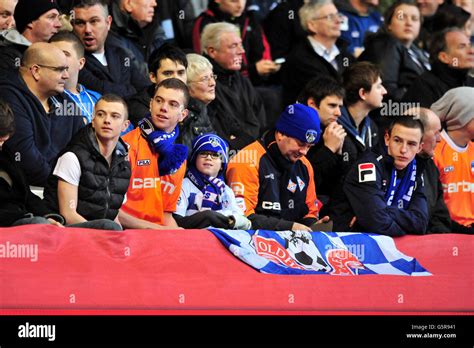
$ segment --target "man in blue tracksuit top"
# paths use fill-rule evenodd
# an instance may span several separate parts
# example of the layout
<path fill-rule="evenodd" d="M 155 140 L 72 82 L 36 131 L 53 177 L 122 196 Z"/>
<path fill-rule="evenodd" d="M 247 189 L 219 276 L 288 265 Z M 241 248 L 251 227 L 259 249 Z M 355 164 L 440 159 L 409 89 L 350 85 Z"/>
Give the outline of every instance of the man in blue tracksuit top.
<path fill-rule="evenodd" d="M 341 38 L 349 43 L 348 51 L 357 58 L 364 49 L 364 40 L 367 33 L 376 32 L 382 24 L 383 20 L 381 14 L 372 8 L 378 5 L 379 0 L 336 0 L 335 5 L 341 13 L 347 17 L 347 23 L 343 23 L 341 26 Z"/>
<path fill-rule="evenodd" d="M 392 236 L 399 236 L 407 234 L 424 234 L 428 223 L 428 211 L 427 202 L 424 192 L 424 186 L 422 176 L 422 169 L 416 161 L 415 156 L 421 150 L 423 131 L 423 126 L 419 120 L 406 116 L 396 120 L 392 124 L 384 138 L 386 144 L 364 154 L 347 175 L 343 187 L 347 209 L 341 210 L 335 221 L 335 231 L 347 231 L 370 232 Z"/>

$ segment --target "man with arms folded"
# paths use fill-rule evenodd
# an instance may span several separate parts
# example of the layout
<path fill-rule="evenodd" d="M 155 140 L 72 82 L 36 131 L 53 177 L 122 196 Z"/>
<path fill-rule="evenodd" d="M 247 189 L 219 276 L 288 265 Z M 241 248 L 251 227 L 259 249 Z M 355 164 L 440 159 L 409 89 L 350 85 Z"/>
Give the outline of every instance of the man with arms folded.
<path fill-rule="evenodd" d="M 350 207 L 345 214 L 335 216 L 335 231 L 346 231 L 369 232 L 392 236 L 401 236 L 407 234 L 424 234 L 428 224 L 428 208 L 423 185 L 422 172 L 417 164 L 415 157 L 421 150 L 423 133 L 423 124 L 418 120 L 408 116 L 398 118 L 392 123 L 384 137 L 385 148 L 382 144 L 363 155 L 348 173 L 344 182 L 343 189 L 346 199 L 346 204 Z"/>

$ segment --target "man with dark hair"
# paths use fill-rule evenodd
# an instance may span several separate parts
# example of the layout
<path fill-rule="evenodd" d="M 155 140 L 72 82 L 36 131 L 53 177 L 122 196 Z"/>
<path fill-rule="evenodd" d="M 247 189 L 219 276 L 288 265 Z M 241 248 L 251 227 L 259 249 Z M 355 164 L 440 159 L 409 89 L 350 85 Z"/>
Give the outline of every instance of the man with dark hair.
<path fill-rule="evenodd" d="M 141 73 L 134 55 L 130 51 L 118 46 L 109 43 L 107 39 L 112 20 L 112 18 L 109 14 L 107 4 L 104 0 L 78 0 L 74 5 L 71 21 L 75 34 L 79 37 L 85 48 L 86 52 L 86 63 L 84 68 L 79 72 L 79 82 L 88 88 L 103 94 L 106 93 L 113 93 L 123 97 L 130 96 L 149 85 L 146 77 Z"/>
<path fill-rule="evenodd" d="M 47 178 L 51 171 L 51 166 L 57 155 L 69 142 L 73 136 L 85 124 L 75 108 L 70 109 L 71 101 L 63 94 L 65 84 L 69 76 L 67 58 L 61 50 L 49 43 L 34 43 L 25 52 L 19 72 L 7 79 L 0 80 L 0 95 L 8 100 L 15 115 L 15 121 L 17 125 L 17 131 L 6 144 L 7 148 L 18 156 L 19 166 L 23 169 L 30 185 L 44 186 Z"/>
<path fill-rule="evenodd" d="M 95 107 L 92 123 L 80 130 L 64 150 L 60 153 L 53 171 L 48 180 L 48 185 L 45 191 L 45 200 L 53 210 L 61 213 L 65 217 L 67 226 L 99 229 L 122 230 L 117 216 L 128 187 L 131 173 L 126 144 L 120 139 L 120 135 L 128 126 L 127 106 L 121 97 L 109 94 L 101 97 Z"/>
<path fill-rule="evenodd" d="M 150 115 L 139 122 L 137 128 L 122 137 L 129 147 L 129 156 L 132 173 L 126 201 L 119 212 L 119 218 L 122 225 L 126 228 L 151 229 L 162 229 L 179 228 L 171 214 L 175 212 L 186 167 L 187 147 L 183 145 L 174 143 L 179 135 L 178 123 L 184 120 L 188 113 L 187 106 L 189 99 L 189 92 L 187 87 L 181 80 L 174 78 L 162 80 L 156 87 L 154 95 L 150 102 Z"/>
<path fill-rule="evenodd" d="M 450 89 L 463 86 L 474 87 L 474 79 L 469 76 L 469 72 L 474 66 L 474 50 L 471 45 L 470 39 L 463 30 L 456 28 L 448 28 L 441 32 L 435 34 L 431 45 L 430 54 L 432 70 L 425 72 L 414 81 L 403 97 L 403 101 L 420 103 L 420 107 L 429 107 L 440 98 Z"/>
<path fill-rule="evenodd" d="M 382 106 L 382 101 L 384 96 L 387 92 L 382 83 L 380 69 L 375 65 L 368 62 L 359 62 L 350 66 L 343 74 L 343 83 L 346 95 L 345 96 L 344 105 L 341 110 L 341 116 L 337 121 L 343 126 L 347 133 L 347 137 L 345 137 L 342 151 L 344 171 L 345 173 L 359 157 L 361 153 L 371 148 L 377 144 L 378 140 L 378 132 L 377 127 L 369 116 L 369 112 Z"/>
<path fill-rule="evenodd" d="M 341 110 L 345 93 L 341 84 L 337 81 L 329 77 L 324 77 L 312 79 L 305 87 L 298 99 L 301 104 L 305 104 L 317 110 L 321 124 L 322 140 L 309 150 L 307 157 L 313 166 L 317 193 L 319 198 L 323 204 L 328 204 L 329 197 L 340 179 L 342 166 L 342 148 L 346 135 L 346 131 L 337 121 L 341 115 Z"/>
<path fill-rule="evenodd" d="M 52 35 L 58 32 L 61 27 L 59 19 L 59 8 L 55 0 L 35 0 L 34 3 L 29 0 L 19 0 L 15 7 L 14 18 L 16 25 L 16 29 L 12 29 L 2 32 L 0 36 L 0 73 L 3 75 L 13 70 L 17 70 L 20 66 L 22 56 L 24 52 L 32 43 L 43 42 L 48 42 Z"/>
<path fill-rule="evenodd" d="M 384 137 L 385 147 L 381 144 L 363 155 L 349 172 L 344 182 L 343 189 L 345 196 L 345 203 L 348 209 L 335 216 L 334 231 L 346 231 L 369 232 L 392 236 L 401 236 L 407 234 L 424 234 L 428 224 L 428 210 L 421 171 L 414 156 L 421 151 L 424 130 L 421 121 L 405 115 L 394 120 Z"/>
<path fill-rule="evenodd" d="M 53 224 L 61 227 L 65 220 L 60 215 L 54 214 L 47 208 L 41 199 L 31 192 L 28 184 L 14 157 L 10 152 L 3 148 L 3 145 L 15 131 L 15 127 L 14 114 L 6 102 L 0 99 L 0 227 L 5 227 L 22 225 L 27 224 Z"/>
<path fill-rule="evenodd" d="M 84 56 L 84 48 L 81 42 L 75 34 L 65 31 L 61 31 L 53 36 L 50 41 L 53 45 L 62 50 L 66 57 L 69 69 L 69 78 L 66 80 L 64 92 L 75 104 L 79 114 L 82 114 L 85 123 L 87 124 L 92 121 L 94 106 L 101 95 L 94 91 L 88 89 L 78 83 L 79 73 L 83 68 L 86 60 Z"/>
<path fill-rule="evenodd" d="M 165 43 L 153 52 L 149 58 L 148 62 L 149 78 L 153 84 L 145 88 L 127 99 L 127 103 L 129 107 L 130 120 L 134 126 L 149 113 L 149 106 L 157 85 L 162 81 L 169 78 L 176 78 L 186 83 L 187 81 L 186 69 L 188 64 L 185 53 L 178 47 L 169 43 Z"/>

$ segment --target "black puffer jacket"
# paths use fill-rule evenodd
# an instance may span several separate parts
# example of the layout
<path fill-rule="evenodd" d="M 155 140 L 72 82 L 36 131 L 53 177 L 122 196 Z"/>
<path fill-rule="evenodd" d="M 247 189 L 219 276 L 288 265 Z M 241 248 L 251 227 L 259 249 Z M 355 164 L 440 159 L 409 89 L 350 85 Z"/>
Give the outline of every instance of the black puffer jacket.
<path fill-rule="evenodd" d="M 95 134 L 90 124 L 82 129 L 81 129 L 66 148 L 58 157 L 67 152 L 72 152 L 78 157 L 81 168 L 81 177 L 78 189 L 78 196 L 77 213 L 87 220 L 104 219 L 114 220 L 121 206 L 128 188 L 131 173 L 130 164 L 127 158 L 127 152 L 125 143 L 120 139 L 115 149 L 110 167 L 106 159 L 101 155 Z M 51 175 L 48 180 L 48 185 L 45 190 L 44 197 L 49 207 L 55 211 L 59 211 L 57 195 L 57 187 L 58 177 Z"/>

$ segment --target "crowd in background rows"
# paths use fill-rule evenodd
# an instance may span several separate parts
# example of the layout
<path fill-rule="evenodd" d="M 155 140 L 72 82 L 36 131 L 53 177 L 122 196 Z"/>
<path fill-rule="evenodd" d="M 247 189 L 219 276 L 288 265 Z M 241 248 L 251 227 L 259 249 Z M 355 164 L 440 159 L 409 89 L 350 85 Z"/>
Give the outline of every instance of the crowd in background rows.
<path fill-rule="evenodd" d="M 445 132 L 463 130 L 460 154 L 466 147 L 466 184 L 471 188 L 474 163 L 472 156 L 473 118 L 466 110 L 471 106 L 462 97 L 454 107 L 456 115 L 449 113 L 457 96 L 469 97 L 473 84 L 474 52 L 471 46 L 472 2 L 398 0 L 390 6 L 383 17 L 377 10 L 378 0 L 259 1 L 211 0 L 202 13 L 196 16 L 196 1 L 116 0 L 109 3 L 100 0 L 54 1 L 0 0 L 0 98 L 5 100 L 15 117 L 15 130 L 2 131 L 6 148 L 16 159 L 29 185 L 48 187 L 51 177 L 66 179 L 54 172 L 67 145 L 69 150 L 80 129 L 97 130 L 91 124 L 97 114 L 96 104 L 104 94 L 103 103 L 122 104 L 120 132 L 130 148 L 130 142 L 145 139 L 159 164 L 156 172 L 136 175 L 137 164 L 150 159 L 137 149 L 135 163 L 131 160 L 130 186 L 119 185 L 112 212 L 103 216 L 126 228 L 199 227 L 218 223 L 213 219 L 191 224 L 177 217 L 175 213 L 180 199 L 181 183 L 186 174 L 181 144 L 193 154 L 199 136 L 216 134 L 211 146 L 202 151 L 220 153 L 222 163 L 215 175 L 224 181 L 228 152 L 248 151 L 257 141 L 265 145 L 270 157 L 273 142 L 278 143 L 277 158 L 283 156 L 288 163 L 274 164 L 267 174 L 284 173 L 280 185 L 267 189 L 294 192 L 293 184 L 299 185 L 304 205 L 281 207 L 295 200 L 284 195 L 264 199 L 262 178 L 249 178 L 249 185 L 256 193 L 250 198 L 233 183 L 242 184 L 246 179 L 228 174 L 227 180 L 235 195 L 235 202 L 249 221 L 232 215 L 233 227 L 272 228 L 303 230 L 327 215 L 335 222 L 335 230 L 359 229 L 383 233 L 384 226 L 354 223 L 354 201 L 347 207 L 347 192 L 342 191 L 346 176 L 365 152 L 378 146 L 394 116 L 408 115 L 406 111 L 414 108 L 424 127 L 425 157 L 431 161 L 441 131 L 428 109 L 453 89 L 458 93 L 442 103 L 435 117 L 445 122 L 455 120 L 454 130 L 444 124 Z M 440 208 L 443 222 L 437 227 L 414 223 L 415 216 L 396 227 L 404 233 L 452 231 L 472 233 L 474 214 L 471 194 L 462 195 L 461 212 L 456 205 L 444 203 L 452 192 L 442 188 L 439 174 L 432 170 L 433 186 L 427 194 L 430 217 L 434 208 Z M 296 101 L 317 111 L 318 125 L 308 129 L 311 122 L 300 126 L 309 131 L 317 130 L 315 137 L 305 138 L 288 123 L 285 128 L 277 128 Z M 175 100 L 176 119 L 160 114 L 158 105 L 165 104 L 174 109 L 172 99 L 166 96 L 166 90 L 182 90 L 179 84 L 160 86 L 166 79 L 177 79 L 188 86 L 181 100 Z M 135 189 L 143 192 L 145 175 L 162 179 L 159 186 L 153 181 L 151 190 L 164 191 L 148 202 L 143 193 L 131 193 Z M 304 154 L 312 169 L 299 168 L 303 174 L 295 175 L 295 166 Z M 89 193 L 76 188 L 82 184 L 75 173 L 75 196 L 92 194 L 94 183 L 90 182 Z M 85 205 L 92 211 L 107 195 Z M 176 164 L 162 161 L 175 153 Z M 203 195 L 210 194 L 206 185 L 199 188 Z M 438 169 L 450 171 L 450 165 L 442 166 L 437 162 Z M 67 224 L 92 220 L 82 217 Z M 294 149 L 289 149 L 292 139 L 298 139 Z M 199 156 L 188 158 L 192 167 Z M 279 141 L 280 132 L 291 139 Z M 218 197 L 222 183 L 212 192 Z M 126 104 L 116 100 L 110 94 L 123 98 Z M 301 121 L 311 112 L 303 109 Z M 126 203 L 119 198 L 127 192 Z M 103 169 L 91 168 L 94 175 Z M 74 164 L 82 168 L 80 157 Z M 114 138 L 113 150 L 120 141 Z"/>

